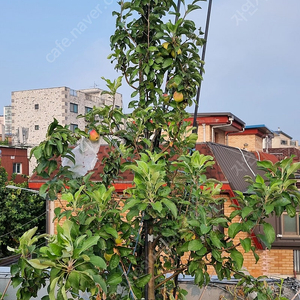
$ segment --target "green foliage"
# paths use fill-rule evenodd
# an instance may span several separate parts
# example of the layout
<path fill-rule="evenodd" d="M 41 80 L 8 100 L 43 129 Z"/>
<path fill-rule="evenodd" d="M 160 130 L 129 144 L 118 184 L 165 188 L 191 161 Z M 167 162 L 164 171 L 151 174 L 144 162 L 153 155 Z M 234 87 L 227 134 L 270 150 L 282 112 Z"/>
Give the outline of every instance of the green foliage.
<path fill-rule="evenodd" d="M 9 145 L 9 142 L 7 137 L 3 142 L 1 139 L 0 144 L 1 145 Z"/>
<path fill-rule="evenodd" d="M 38 226 L 38 232 L 41 233 L 45 232 L 45 213 L 45 199 L 29 191 L 18 189 L 20 190 L 6 188 L 6 185 L 13 185 L 22 188 L 27 188 L 27 183 L 18 184 L 12 181 L 8 181 L 7 174 L 4 168 L 0 166 L 0 208 L 1 206 L 0 215 L 0 260 L 5 257 L 10 256 L 10 251 L 7 250 L 7 245 L 13 248 L 19 246 L 19 239 L 23 233 L 34 226 Z"/>
<path fill-rule="evenodd" d="M 256 226 L 263 225 L 264 235 L 260 236 L 269 248 L 275 238 L 274 229 L 264 220 L 274 212 L 279 216 L 286 209 L 292 216 L 299 203 L 299 193 L 295 187 L 294 172 L 300 168 L 298 164 L 294 165 L 288 159 L 274 165 L 267 162 L 260 165 L 266 172 L 265 178 L 257 176 L 255 180 L 249 179 L 249 195 L 236 191 L 239 204 L 231 215 L 225 215 L 223 207 L 225 200 L 220 196 L 222 184 L 205 176 L 206 170 L 214 165 L 213 159 L 194 150 L 197 135 L 191 133 L 192 129 L 185 119 L 190 115 L 185 112 L 185 107 L 192 104 L 201 80 L 199 72 L 202 68 L 197 46 L 204 42 L 196 33 L 195 23 L 187 19 L 189 12 L 199 8 L 196 0 L 187 5 L 183 16 L 175 12 L 176 6 L 172 0 L 157 1 L 135 0 L 129 2 L 120 2 L 120 12 L 113 13 L 116 17 L 116 30 L 111 39 L 112 52 L 110 56 L 128 84 L 134 89 L 129 107 L 133 111 L 128 115 L 114 105 L 117 88 L 121 85 L 121 77 L 114 81 L 104 79 L 109 89 L 106 93 L 113 97 L 113 106 L 95 107 L 84 116 L 89 128 L 94 128 L 108 144 L 110 151 L 103 159 L 104 171 L 101 175 L 102 182 L 91 182 L 89 174 L 81 178 L 74 178 L 68 168 L 60 166 L 56 161 L 61 157 L 73 158 L 71 148 L 79 137 L 87 137 L 87 132 L 78 130 L 74 134 L 55 120 L 49 127 L 46 140 L 32 150 L 38 162 L 36 174 L 51 179 L 39 189 L 42 195 L 47 194 L 54 200 L 59 192 L 68 203 L 68 210 L 55 209 L 55 217 L 59 221 L 67 220 L 57 228 L 57 234 L 50 237 L 46 246 L 37 248 L 38 237 L 34 238 L 31 231 L 24 235 L 22 239 L 30 238 L 27 247 L 16 250 L 23 254 L 17 266 L 13 266 L 13 280 L 15 285 L 20 284 L 18 299 L 28 299 L 28 282 L 32 285 L 33 293 L 44 283 L 45 277 L 49 279 L 47 299 L 80 299 L 80 293 L 88 291 L 90 299 L 142 299 L 147 284 L 147 299 L 186 299 L 186 292 L 178 288 L 177 279 L 180 274 L 192 275 L 196 284 L 202 286 L 209 283 L 208 265 L 213 267 L 219 279 L 229 278 L 234 274 L 251 287 L 261 290 L 260 281 L 254 284 L 254 279 L 241 274 L 244 259 L 241 250 L 250 251 L 258 258 L 249 236 Z M 133 175 L 133 185 L 121 194 L 114 192 L 113 181 L 129 173 Z M 184 93 L 184 100 L 178 104 L 172 96 L 175 91 Z M 174 22 L 166 19 L 168 14 L 177 16 Z M 32 259 L 25 256 L 26 251 L 36 257 Z M 245 238 L 240 238 L 239 233 L 247 234 Z M 169 94 L 166 102 L 163 93 Z M 32 283 L 38 274 L 40 279 Z M 236 222 L 237 215 L 241 221 Z"/>
<path fill-rule="evenodd" d="M 269 161 L 262 161 L 258 162 L 258 167 L 265 172 L 265 179 L 259 175 L 257 175 L 254 181 L 251 177 L 247 178 L 249 185 L 248 193 L 244 194 L 237 192 L 237 197 L 240 207 L 233 213 L 235 216 L 239 216 L 246 222 L 242 223 L 234 223 L 230 225 L 229 230 L 230 230 L 229 234 L 232 238 L 240 231 L 244 231 L 250 233 L 253 228 L 253 224 L 262 224 L 262 227 L 264 234 L 258 236 L 267 248 L 271 248 L 271 244 L 275 241 L 275 232 L 273 227 L 264 220 L 269 216 L 273 215 L 280 216 L 285 210 L 290 217 L 294 217 L 300 200 L 300 194 L 296 186 L 295 172 L 300 169 L 300 163 L 293 164 L 293 156 L 273 164 Z M 246 245 L 245 250 L 249 248 Z"/>

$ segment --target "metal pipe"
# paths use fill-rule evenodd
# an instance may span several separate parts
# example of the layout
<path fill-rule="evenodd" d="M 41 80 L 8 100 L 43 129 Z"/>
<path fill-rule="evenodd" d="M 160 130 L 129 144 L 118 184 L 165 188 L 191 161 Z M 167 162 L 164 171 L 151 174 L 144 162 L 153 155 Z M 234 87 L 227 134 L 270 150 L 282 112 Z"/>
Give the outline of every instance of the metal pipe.
<path fill-rule="evenodd" d="M 210 141 L 215 142 L 214 139 L 214 129 L 217 128 L 225 127 L 233 125 L 232 124 L 234 119 L 233 117 L 229 117 L 230 124 L 229 122 L 229 124 L 225 124 L 212 126 L 211 131 L 211 136 L 212 134 L 211 139 L 212 140 Z"/>

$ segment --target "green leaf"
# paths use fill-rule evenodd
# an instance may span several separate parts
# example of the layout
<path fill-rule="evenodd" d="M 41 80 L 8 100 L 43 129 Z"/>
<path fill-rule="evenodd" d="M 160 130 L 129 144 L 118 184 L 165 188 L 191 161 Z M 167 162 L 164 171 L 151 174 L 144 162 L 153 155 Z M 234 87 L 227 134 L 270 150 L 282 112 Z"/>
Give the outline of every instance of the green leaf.
<path fill-rule="evenodd" d="M 131 199 L 130 201 L 126 203 L 122 210 L 122 212 L 126 212 L 127 210 L 140 203 L 142 202 L 138 199 Z"/>
<path fill-rule="evenodd" d="M 223 243 L 221 241 L 219 237 L 216 233 L 212 231 L 210 234 L 210 239 L 215 247 L 219 248 L 220 250 L 223 246 Z"/>
<path fill-rule="evenodd" d="M 51 248 L 52 253 L 56 255 L 57 256 L 61 256 L 62 254 L 62 249 L 64 249 L 60 246 L 56 244 L 52 243 L 50 244 L 49 245 L 50 250 Z"/>
<path fill-rule="evenodd" d="M 276 235 L 275 231 L 272 225 L 268 223 L 264 223 L 263 226 L 264 233 L 269 244 L 271 244 L 275 241 Z"/>
<path fill-rule="evenodd" d="M 96 283 L 98 283 L 104 292 L 107 293 L 107 286 L 104 279 L 99 275 L 93 275 L 93 278 Z"/>
<path fill-rule="evenodd" d="M 222 259 L 221 252 L 215 249 L 212 249 L 212 255 L 215 259 L 217 261 L 222 262 Z"/>
<path fill-rule="evenodd" d="M 164 199 L 160 202 L 163 202 L 170 210 L 175 218 L 177 218 L 177 208 L 175 204 L 171 201 L 165 198 L 166 199 Z"/>
<path fill-rule="evenodd" d="M 136 286 L 142 288 L 140 287 L 144 287 L 150 280 L 152 275 L 150 274 L 146 274 L 148 275 L 145 275 L 141 277 L 136 280 L 135 279 L 135 284 Z"/>
<path fill-rule="evenodd" d="M 196 261 L 191 261 L 188 267 L 188 270 L 191 275 L 193 275 L 194 271 L 198 269 L 199 267 L 199 263 Z"/>
<path fill-rule="evenodd" d="M 244 219 L 250 214 L 251 214 L 252 211 L 253 213 L 253 208 L 251 207 L 247 207 L 247 206 L 243 208 L 242 211 L 242 218 Z"/>
<path fill-rule="evenodd" d="M 250 238 L 246 238 L 244 239 L 240 239 L 240 242 L 243 248 L 246 253 L 250 251 L 251 249 L 251 240 Z"/>
<path fill-rule="evenodd" d="M 83 243 L 80 250 L 80 254 L 82 253 L 91 247 L 97 244 L 98 240 L 99 240 L 100 236 L 93 236 L 88 238 L 83 242 Z"/>
<path fill-rule="evenodd" d="M 204 277 L 203 270 L 201 268 L 197 268 L 195 272 L 195 278 L 194 280 L 195 284 L 200 285 L 202 285 L 204 282 Z"/>
<path fill-rule="evenodd" d="M 104 227 L 103 228 L 105 232 L 106 232 L 115 238 L 118 238 L 119 237 L 118 233 L 115 229 L 111 227 L 106 226 Z"/>
<path fill-rule="evenodd" d="M 163 207 L 162 206 L 161 202 L 158 201 L 154 203 L 151 203 L 151 205 L 153 208 L 155 210 L 159 212 L 161 212 Z"/>
<path fill-rule="evenodd" d="M 28 263 L 33 267 L 37 269 L 45 269 L 49 267 L 55 267 L 56 265 L 55 263 L 49 260 L 32 259 L 27 261 L 29 262 Z"/>
<path fill-rule="evenodd" d="M 230 224 L 230 225 L 228 229 L 228 236 L 232 238 L 234 238 L 242 229 L 242 224 L 240 223 L 234 223 Z"/>
<path fill-rule="evenodd" d="M 274 211 L 274 205 L 265 205 L 264 208 L 266 212 L 267 216 L 268 215 L 272 212 Z"/>
<path fill-rule="evenodd" d="M 199 240 L 195 240 L 197 239 L 190 241 L 188 244 L 188 250 L 191 251 L 197 251 L 201 250 L 202 247 L 203 249 L 203 245 L 201 241 Z"/>
<path fill-rule="evenodd" d="M 105 261 L 102 257 L 96 256 L 90 256 L 90 263 L 91 263 L 97 267 L 99 267 L 101 269 L 106 269 L 107 265 L 106 267 L 106 263 Z"/>
<path fill-rule="evenodd" d="M 237 250 L 235 249 L 231 251 L 230 256 L 232 259 L 238 271 L 239 270 L 242 268 L 244 259 L 242 253 L 241 253 Z"/>
<path fill-rule="evenodd" d="M 109 263 L 109 267 L 112 269 L 114 269 L 118 266 L 120 262 L 120 258 L 118 254 L 114 253 Z"/>
<path fill-rule="evenodd" d="M 258 174 L 256 177 L 256 182 L 259 183 L 264 184 L 264 179 Z"/>
<path fill-rule="evenodd" d="M 49 299 L 52 300 L 56 300 L 55 293 L 55 288 L 57 283 L 60 278 L 61 277 L 55 277 L 51 282 L 49 288 Z"/>
<path fill-rule="evenodd" d="M 71 271 L 69 275 L 68 280 L 70 284 L 73 288 L 79 289 L 80 275 L 77 271 Z"/>
<path fill-rule="evenodd" d="M 210 226 L 208 226 L 204 224 L 202 224 L 201 223 L 200 228 L 202 234 L 206 234 L 213 228 Z"/>
<path fill-rule="evenodd" d="M 164 61 L 162 65 L 162 68 L 166 68 L 170 66 L 171 64 L 172 66 L 173 60 L 172 58 L 168 58 L 165 60 Z"/>
<path fill-rule="evenodd" d="M 107 278 L 107 285 L 111 285 L 111 286 L 115 285 L 115 286 L 121 283 L 122 282 L 122 278 L 121 274 L 116 272 L 117 273 L 109 273 L 108 277 Z"/>
<path fill-rule="evenodd" d="M 131 248 L 123 247 L 118 247 L 118 250 L 121 256 L 121 257 L 125 257 L 126 255 L 126 257 L 131 253 L 132 253 L 133 250 Z"/>
<path fill-rule="evenodd" d="M 176 235 L 177 233 L 173 230 L 169 228 L 162 228 L 161 231 L 162 236 L 167 237 L 172 237 L 170 236 L 175 237 L 176 237 Z"/>

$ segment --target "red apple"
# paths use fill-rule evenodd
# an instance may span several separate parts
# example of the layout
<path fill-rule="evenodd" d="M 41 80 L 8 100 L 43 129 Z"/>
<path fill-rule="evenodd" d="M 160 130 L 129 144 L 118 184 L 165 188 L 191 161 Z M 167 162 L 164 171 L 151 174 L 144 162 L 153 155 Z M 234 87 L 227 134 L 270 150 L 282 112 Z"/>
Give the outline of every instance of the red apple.
<path fill-rule="evenodd" d="M 184 98 L 183 94 L 184 93 L 180 92 L 175 91 L 173 95 L 174 100 L 177 102 L 182 102 Z"/>
<path fill-rule="evenodd" d="M 88 134 L 89 134 L 89 140 L 93 142 L 95 142 L 99 140 L 100 136 L 95 129 L 91 129 L 93 130 L 90 130 Z"/>

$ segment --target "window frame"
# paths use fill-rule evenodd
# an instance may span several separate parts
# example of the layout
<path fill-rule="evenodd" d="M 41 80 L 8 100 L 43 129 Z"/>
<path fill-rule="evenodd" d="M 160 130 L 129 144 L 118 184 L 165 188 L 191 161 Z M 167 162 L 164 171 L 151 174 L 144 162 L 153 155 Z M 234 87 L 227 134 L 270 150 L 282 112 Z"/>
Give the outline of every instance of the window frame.
<path fill-rule="evenodd" d="M 287 235 L 283 233 L 283 216 L 282 214 L 279 218 L 274 215 L 264 220 L 268 223 L 272 225 L 274 229 L 276 234 L 274 243 L 272 245 L 272 249 L 299 249 L 300 245 L 300 235 Z M 264 233 L 263 232 L 263 226 L 259 225 L 254 231 L 255 235 Z M 260 241 L 261 245 L 262 245 L 263 249 L 265 249 L 265 245 Z M 300 214 L 300 212 L 298 208 L 296 213 Z"/>
<path fill-rule="evenodd" d="M 93 108 L 86 106 L 85 107 L 85 114 L 89 113 Z"/>
<path fill-rule="evenodd" d="M 70 112 L 77 113 L 78 113 L 78 104 L 71 102 L 70 103 Z"/>
<path fill-rule="evenodd" d="M 35 130 L 39 130 L 39 125 L 35 125 Z"/>
<path fill-rule="evenodd" d="M 22 163 L 16 162 L 14 162 L 13 165 L 13 174 L 22 174 Z"/>
<path fill-rule="evenodd" d="M 284 224 L 285 224 L 284 220 L 284 216 L 286 216 L 290 218 L 291 219 L 286 212 L 283 212 L 283 213 L 281 217 L 282 221 L 281 222 L 281 232 L 283 237 L 299 238 L 300 239 L 299 221 L 299 212 L 296 212 L 296 216 L 294 217 L 296 222 L 295 226 L 296 228 L 295 234 L 285 233 Z"/>
<path fill-rule="evenodd" d="M 34 106 L 35 110 L 38 110 L 39 108 L 39 104 L 35 104 Z"/>
<path fill-rule="evenodd" d="M 78 97 L 77 96 L 77 91 L 73 89 L 70 89 L 70 96 Z"/>
<path fill-rule="evenodd" d="M 70 130 L 73 132 L 75 132 L 75 129 L 78 128 L 78 124 L 71 123 L 70 126 Z"/>

